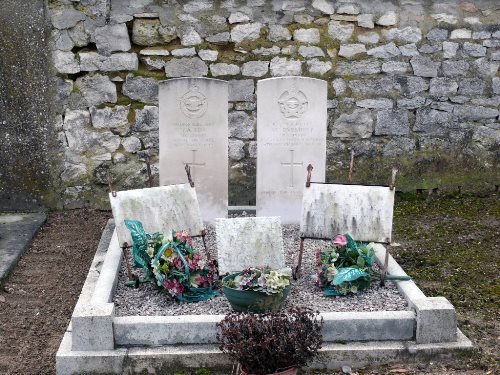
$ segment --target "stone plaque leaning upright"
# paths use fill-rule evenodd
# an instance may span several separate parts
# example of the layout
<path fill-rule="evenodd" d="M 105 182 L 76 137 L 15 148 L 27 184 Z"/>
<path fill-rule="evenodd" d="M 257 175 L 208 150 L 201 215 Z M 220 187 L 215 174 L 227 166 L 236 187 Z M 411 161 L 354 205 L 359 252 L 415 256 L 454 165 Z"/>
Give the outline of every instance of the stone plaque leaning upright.
<path fill-rule="evenodd" d="M 221 80 L 205 78 L 179 78 L 164 81 L 160 83 L 159 94 L 159 153 L 160 185 L 183 183 L 187 181 L 185 166 L 189 165 L 191 169 L 191 175 L 195 185 L 201 212 L 204 222 L 213 223 L 215 218 L 227 218 L 228 198 L 228 83 Z"/>
<path fill-rule="evenodd" d="M 257 216 L 281 216 L 282 223 L 300 223 L 302 195 L 306 180 L 308 163 L 314 165 L 317 182 L 325 182 L 327 117 L 327 81 L 303 77 L 282 77 L 259 80 L 257 87 Z"/>

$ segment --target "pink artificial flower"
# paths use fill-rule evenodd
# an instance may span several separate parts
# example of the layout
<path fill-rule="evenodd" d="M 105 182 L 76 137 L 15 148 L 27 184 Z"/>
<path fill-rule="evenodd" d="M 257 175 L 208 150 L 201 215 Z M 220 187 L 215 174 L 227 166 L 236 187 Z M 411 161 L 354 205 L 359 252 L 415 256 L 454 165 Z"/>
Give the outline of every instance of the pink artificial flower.
<path fill-rule="evenodd" d="M 180 283 L 177 279 L 172 279 L 174 280 L 167 280 L 163 283 L 167 291 L 173 296 L 175 296 L 182 295 L 184 291 L 184 285 Z"/>
<path fill-rule="evenodd" d="M 178 241 L 182 243 L 186 243 L 186 242 L 190 245 L 192 245 L 192 239 L 187 231 L 178 231 L 177 233 L 176 231 L 175 237 Z"/>
<path fill-rule="evenodd" d="M 334 240 L 333 243 L 335 246 L 341 247 L 347 245 L 347 239 L 345 235 L 337 235 Z"/>

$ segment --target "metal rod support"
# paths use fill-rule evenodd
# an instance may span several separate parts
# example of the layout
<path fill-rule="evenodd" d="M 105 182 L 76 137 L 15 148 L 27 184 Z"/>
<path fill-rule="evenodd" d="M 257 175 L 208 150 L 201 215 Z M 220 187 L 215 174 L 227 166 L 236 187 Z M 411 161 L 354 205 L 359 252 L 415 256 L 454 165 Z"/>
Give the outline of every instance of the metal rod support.
<path fill-rule="evenodd" d="M 118 196 L 117 195 L 117 192 L 113 190 L 112 183 L 112 179 L 110 171 L 108 169 L 107 175 L 109 191 L 112 195 L 114 197 Z"/>
<path fill-rule="evenodd" d="M 392 168 L 391 182 L 390 186 L 390 190 L 394 190 L 396 181 L 396 177 L 398 172 L 398 169 L 395 167 Z"/>
<path fill-rule="evenodd" d="M 300 276 L 300 271 L 302 263 L 303 254 L 304 248 L 304 239 L 302 236 L 300 240 L 299 256 L 298 263 L 297 265 L 293 276 L 294 280 L 297 280 Z"/>
<path fill-rule="evenodd" d="M 307 167 L 307 174 L 306 187 L 309 188 L 311 184 L 311 177 L 313 168 L 312 164 L 309 164 Z"/>
<path fill-rule="evenodd" d="M 348 183 L 351 184 L 352 184 L 352 179 L 354 163 L 354 151 L 352 148 L 351 153 L 351 158 L 349 172 L 348 179 Z"/>
<path fill-rule="evenodd" d="M 148 159 L 146 162 L 147 173 L 148 175 L 149 187 L 152 188 L 153 186 L 153 180 L 149 158 Z"/>
<path fill-rule="evenodd" d="M 125 261 L 126 266 L 127 270 L 127 273 L 129 281 L 131 281 L 135 279 L 134 275 L 131 270 L 130 264 L 128 259 L 127 250 L 131 246 L 128 246 L 127 242 L 124 242 L 122 246 L 122 250 Z"/>
<path fill-rule="evenodd" d="M 189 165 L 190 164 L 186 164 L 185 166 L 185 170 L 187 175 L 188 181 L 191 187 L 194 187 L 195 185 L 193 180 L 192 179 L 191 173 L 191 169 Z"/>

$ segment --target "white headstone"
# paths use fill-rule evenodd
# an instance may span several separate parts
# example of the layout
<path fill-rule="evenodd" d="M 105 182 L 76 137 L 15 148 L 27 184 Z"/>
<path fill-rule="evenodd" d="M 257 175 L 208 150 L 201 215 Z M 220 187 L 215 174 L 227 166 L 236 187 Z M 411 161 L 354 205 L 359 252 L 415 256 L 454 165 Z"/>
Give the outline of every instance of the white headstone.
<path fill-rule="evenodd" d="M 204 229 L 195 189 L 188 184 L 175 185 L 123 191 L 118 191 L 115 198 L 110 192 L 109 196 L 118 238 L 120 245 L 124 242 L 132 244 L 130 233 L 124 223 L 124 219 L 139 220 L 147 233 L 159 232 L 168 235 L 174 230 L 186 230 L 192 235 L 200 235 Z"/>
<path fill-rule="evenodd" d="M 216 217 L 227 217 L 228 192 L 228 85 L 226 81 L 204 78 L 178 78 L 161 82 L 159 87 L 159 153 L 160 185 L 166 185 L 187 182 L 185 167 L 187 163 L 191 168 L 191 174 L 198 194 L 203 220 L 207 222 L 213 222 Z"/>
<path fill-rule="evenodd" d="M 280 216 L 283 223 L 299 223 L 301 209 L 302 193 L 306 180 L 308 163 L 313 165 L 317 182 L 325 182 L 327 117 L 327 84 L 324 80 L 302 77 L 283 77 L 260 80 L 257 87 L 257 216 Z"/>
<path fill-rule="evenodd" d="M 394 197 L 395 189 L 391 190 L 389 187 L 379 186 L 346 185 L 334 184 L 316 184 L 312 183 L 309 188 L 304 189 L 301 224 L 301 236 L 315 238 L 332 238 L 338 234 L 349 233 L 356 241 L 379 242 L 391 243 Z"/>
<path fill-rule="evenodd" d="M 280 269 L 285 267 L 283 243 L 281 222 L 279 217 L 247 217 L 249 218 L 216 219 L 216 236 L 218 257 L 219 271 L 222 274 L 229 272 L 236 272 L 251 267 L 268 266 L 274 269 Z"/>

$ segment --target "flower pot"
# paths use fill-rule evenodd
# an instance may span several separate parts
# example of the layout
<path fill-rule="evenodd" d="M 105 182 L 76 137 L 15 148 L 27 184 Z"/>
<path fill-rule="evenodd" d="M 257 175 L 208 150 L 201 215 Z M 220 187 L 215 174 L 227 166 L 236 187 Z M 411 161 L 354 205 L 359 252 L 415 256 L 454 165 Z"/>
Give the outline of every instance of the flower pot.
<path fill-rule="evenodd" d="M 298 370 L 297 368 L 293 367 L 293 368 L 270 374 L 264 374 L 267 375 L 296 375 Z M 255 375 L 257 374 L 246 373 L 242 368 L 241 373 L 241 375 Z"/>
<path fill-rule="evenodd" d="M 286 287 L 283 292 L 269 295 L 263 292 L 251 290 L 239 290 L 228 287 L 223 284 L 222 288 L 225 295 L 234 310 L 240 312 L 246 312 L 261 313 L 279 310 L 286 299 L 289 293 L 290 286 Z M 223 278 L 223 282 L 232 278 L 236 277 L 239 273 L 234 273 Z"/>

